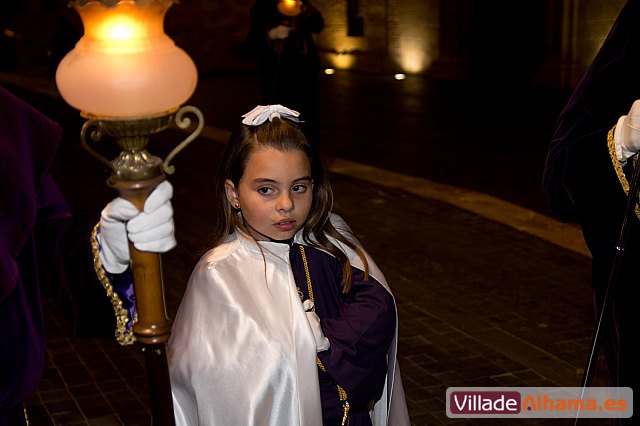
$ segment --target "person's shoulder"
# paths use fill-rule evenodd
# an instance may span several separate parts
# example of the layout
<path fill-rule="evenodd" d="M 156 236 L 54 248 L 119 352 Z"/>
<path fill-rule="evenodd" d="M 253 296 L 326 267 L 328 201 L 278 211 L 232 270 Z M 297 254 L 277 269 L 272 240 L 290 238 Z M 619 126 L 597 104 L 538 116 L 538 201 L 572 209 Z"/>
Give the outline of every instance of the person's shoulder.
<path fill-rule="evenodd" d="M 204 289 L 209 288 L 217 280 L 213 279 L 215 275 L 214 270 L 224 269 L 224 265 L 229 263 L 234 253 L 242 247 L 237 238 L 228 238 L 223 243 L 209 250 L 202 255 L 197 263 L 190 276 L 190 287 Z"/>
<path fill-rule="evenodd" d="M 234 234 L 232 234 L 221 244 L 211 249 L 204 254 L 199 261 L 199 265 L 208 268 L 214 267 L 217 263 L 223 262 L 231 256 L 235 252 L 241 248 L 241 243 L 238 237 Z"/>

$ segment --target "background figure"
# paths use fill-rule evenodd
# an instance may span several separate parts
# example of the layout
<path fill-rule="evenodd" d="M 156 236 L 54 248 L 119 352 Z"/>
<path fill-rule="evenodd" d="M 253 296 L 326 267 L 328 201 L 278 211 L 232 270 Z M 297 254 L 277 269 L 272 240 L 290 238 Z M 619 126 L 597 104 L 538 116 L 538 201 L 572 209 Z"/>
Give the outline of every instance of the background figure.
<path fill-rule="evenodd" d="M 630 0 L 625 5 L 603 45 L 559 117 L 547 158 L 543 184 L 552 209 L 563 219 L 579 222 L 586 242 L 593 257 L 592 266 L 594 300 L 596 315 L 600 312 L 614 257 L 627 201 L 621 182 L 624 178 L 623 171 L 630 179 L 633 163 L 610 151 L 621 152 L 620 143 L 626 143 L 619 123 L 615 130 L 615 138 L 608 133 L 630 109 L 634 100 L 640 98 L 640 30 L 637 23 L 640 18 L 640 1 Z M 638 303 L 640 299 L 640 279 L 637 266 L 640 254 L 640 222 L 633 216 L 623 264 L 620 271 L 610 324 L 604 332 L 603 344 L 611 386 L 633 386 L 635 401 L 640 390 L 640 346 L 636 343 L 640 317 Z M 617 139 L 617 148 L 612 140 Z"/>
<path fill-rule="evenodd" d="M 0 87 L 0 426 L 20 426 L 25 424 L 23 401 L 36 389 L 45 368 L 46 335 L 41 298 L 42 293 L 50 295 L 67 316 L 78 337 L 93 337 L 114 340 L 129 333 L 134 310 L 133 301 L 124 297 L 132 288 L 127 237 L 140 249 L 138 242 L 146 241 L 154 244 L 157 252 L 167 251 L 174 246 L 172 210 L 170 205 L 171 189 L 168 182 L 158 191 L 154 191 L 147 201 L 154 199 L 157 205 L 145 213 L 138 213 L 133 205 L 118 197 L 103 210 L 101 217 L 73 217 L 67 203 L 49 173 L 61 136 L 61 127 Z M 127 324 L 116 320 L 116 308 L 129 308 Z M 115 292 L 108 296 L 105 285 L 111 286 Z M 139 229 L 132 233 L 130 227 L 134 222 Z"/>
<path fill-rule="evenodd" d="M 312 4 L 305 0 L 289 5 L 289 9 L 280 7 L 286 14 L 279 11 L 279 0 L 257 0 L 250 12 L 251 21 L 247 41 L 248 48 L 257 55 L 257 64 L 261 79 L 261 105 L 281 104 L 300 112 L 303 121 L 302 128 L 315 150 L 319 141 L 318 75 L 320 64 L 313 37 L 323 29 L 324 23 L 322 15 Z M 287 16 L 292 13 L 296 16 Z"/>

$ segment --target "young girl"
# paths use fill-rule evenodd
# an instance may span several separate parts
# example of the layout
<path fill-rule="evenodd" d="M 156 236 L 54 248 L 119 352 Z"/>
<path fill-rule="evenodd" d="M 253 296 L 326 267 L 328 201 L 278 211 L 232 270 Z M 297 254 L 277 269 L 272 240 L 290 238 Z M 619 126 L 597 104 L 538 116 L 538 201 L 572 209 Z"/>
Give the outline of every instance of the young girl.
<path fill-rule="evenodd" d="M 362 249 L 343 220 L 331 212 L 332 191 L 321 165 L 314 157 L 308 142 L 296 124 L 298 113 L 278 105 L 257 107 L 245 116 L 239 134 L 227 145 L 216 178 L 215 189 L 219 199 L 213 234 L 213 248 L 204 255 L 194 269 L 174 323 L 169 348 L 169 362 L 177 425 L 372 425 L 408 425 L 409 421 L 396 356 L 397 315 L 394 301 L 384 277 L 375 264 Z"/>

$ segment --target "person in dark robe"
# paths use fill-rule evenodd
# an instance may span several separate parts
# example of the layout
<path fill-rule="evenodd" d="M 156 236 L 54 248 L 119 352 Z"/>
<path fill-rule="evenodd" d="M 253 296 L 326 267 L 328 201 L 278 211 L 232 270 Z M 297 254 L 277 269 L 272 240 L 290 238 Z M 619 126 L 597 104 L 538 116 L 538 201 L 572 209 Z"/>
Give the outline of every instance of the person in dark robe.
<path fill-rule="evenodd" d="M 586 243 L 592 255 L 592 289 L 596 316 L 600 315 L 615 255 L 627 203 L 625 188 L 633 171 L 635 161 L 630 156 L 640 148 L 638 132 L 633 129 L 635 116 L 640 114 L 640 104 L 635 110 L 631 107 L 640 95 L 640 28 L 637 23 L 640 18 L 640 0 L 629 0 L 624 6 L 599 51 L 561 113 L 550 145 L 544 171 L 543 186 L 553 211 L 562 219 L 579 223 Z M 640 290 L 637 266 L 640 259 L 640 222 L 635 214 L 631 219 L 627 243 L 615 287 L 615 296 L 608 325 L 603 331 L 603 347 L 611 386 L 630 386 L 636 395 L 640 392 L 640 346 L 636 341 L 640 324 L 640 311 L 638 305 Z"/>
<path fill-rule="evenodd" d="M 257 0 L 250 10 L 250 26 L 245 45 L 257 56 L 257 66 L 261 79 L 261 94 L 260 103 L 264 105 L 275 104 L 282 104 L 300 112 L 304 119 L 302 126 L 313 147 L 317 148 L 320 129 L 318 86 L 318 75 L 320 68 L 319 56 L 313 37 L 324 29 L 324 20 L 321 13 L 308 0 Z"/>
<path fill-rule="evenodd" d="M 170 228 L 170 235 L 158 234 L 155 230 L 161 226 L 151 223 L 158 212 L 170 206 L 171 189 L 166 186 L 153 191 L 155 202 L 163 207 L 155 208 L 146 215 L 139 214 L 133 205 L 118 197 L 107 205 L 101 214 L 91 218 L 73 216 L 66 201 L 50 174 L 50 169 L 61 135 L 60 127 L 33 108 L 4 89 L 0 90 L 0 426 L 20 426 L 26 424 L 23 402 L 37 387 L 44 371 L 46 342 L 46 334 L 41 297 L 48 294 L 61 307 L 78 337 L 91 337 L 118 340 L 121 344 L 132 343 L 131 324 L 134 309 L 127 237 L 137 245 L 143 241 L 155 243 L 155 252 L 167 251 L 175 245 L 172 216 L 160 224 Z M 134 232 L 128 231 L 124 221 L 137 222 L 141 229 Z M 122 322 L 119 309 L 128 309 L 127 321 Z M 115 292 L 108 297 L 106 285 L 114 287 Z M 142 228 L 152 234 L 140 237 Z"/>

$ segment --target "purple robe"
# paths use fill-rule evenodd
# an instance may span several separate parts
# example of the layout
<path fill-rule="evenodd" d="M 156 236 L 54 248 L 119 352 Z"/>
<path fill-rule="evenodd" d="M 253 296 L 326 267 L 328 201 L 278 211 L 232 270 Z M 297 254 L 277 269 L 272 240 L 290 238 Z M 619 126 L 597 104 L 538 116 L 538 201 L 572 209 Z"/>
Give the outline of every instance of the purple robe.
<path fill-rule="evenodd" d="M 104 337 L 113 339 L 115 320 L 113 310 L 94 271 L 90 245 L 90 231 L 98 218 L 73 219 L 65 200 L 49 174 L 50 169 L 61 135 L 60 127 L 8 92 L 0 87 L 0 222 L 0 425 L 15 424 L 17 417 L 9 417 L 22 413 L 22 401 L 35 390 L 44 370 L 46 339 L 40 293 L 50 294 L 69 317 L 78 336 Z"/>
<path fill-rule="evenodd" d="M 305 250 L 314 297 L 315 311 L 320 318 L 323 331 L 331 344 L 329 349 L 317 354 L 327 372 L 318 369 L 324 425 L 340 424 L 343 414 L 342 404 L 339 399 L 336 382 L 345 389 L 350 407 L 350 425 L 371 425 L 368 404 L 381 398 L 387 372 L 387 361 L 386 356 L 395 333 L 396 321 L 395 303 L 390 293 L 372 277 L 365 281 L 363 271 L 352 267 L 353 281 L 349 295 L 342 295 L 342 271 L 338 259 L 317 249 L 307 246 Z M 305 299 L 309 298 L 306 276 L 299 245 L 294 244 L 290 252 L 291 266 L 295 281 Z"/>

